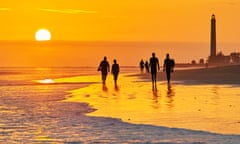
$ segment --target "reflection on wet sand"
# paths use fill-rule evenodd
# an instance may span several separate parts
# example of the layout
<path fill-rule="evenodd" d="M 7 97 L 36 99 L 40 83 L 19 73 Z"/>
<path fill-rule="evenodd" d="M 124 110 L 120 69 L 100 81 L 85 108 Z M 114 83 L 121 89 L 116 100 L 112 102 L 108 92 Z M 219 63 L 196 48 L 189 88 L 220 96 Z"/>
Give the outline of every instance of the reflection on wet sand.
<path fill-rule="evenodd" d="M 167 92 L 166 99 L 167 97 L 166 102 L 169 107 L 169 108 L 173 108 L 174 106 L 174 99 L 175 93 L 174 88 L 171 88 L 173 87 L 169 84 L 168 84 L 167 88 Z"/>
<path fill-rule="evenodd" d="M 116 86 L 114 87 L 116 92 L 118 92 L 120 89 L 118 85 L 114 85 Z"/>
<path fill-rule="evenodd" d="M 173 127 L 186 128 L 198 130 L 205 130 L 213 132 L 228 133 L 240 133 L 239 124 L 240 116 L 239 114 L 240 108 L 239 104 L 240 100 L 236 98 L 240 92 L 239 88 L 230 87 L 225 85 L 188 85 L 176 84 L 168 85 L 165 83 L 157 83 L 157 90 L 152 91 L 152 87 L 151 82 L 136 82 L 140 80 L 134 77 L 127 77 L 121 76 L 119 79 L 119 85 L 120 89 L 116 90 L 111 80 L 106 83 L 108 88 L 107 92 L 101 88 L 101 84 L 93 84 L 87 87 L 71 91 L 71 97 L 65 101 L 78 102 L 87 102 L 97 110 L 89 114 L 92 116 L 100 116 L 118 118 L 131 123 L 138 123 L 158 125 Z"/>
<path fill-rule="evenodd" d="M 106 84 L 102 85 L 102 90 L 106 92 L 108 91 L 108 89 L 106 85 L 104 85 Z"/>
<path fill-rule="evenodd" d="M 153 97 L 152 101 L 153 99 L 153 105 L 152 106 L 153 108 L 158 109 L 160 106 L 160 101 L 159 103 L 160 96 L 157 90 L 153 90 L 155 91 L 152 91 Z"/>
<path fill-rule="evenodd" d="M 172 85 L 167 85 L 167 87 L 166 94 L 161 97 L 161 93 L 157 90 L 155 90 L 152 92 L 153 96 L 153 103 L 152 107 L 156 109 L 159 109 L 160 108 L 161 98 L 164 99 L 165 99 L 165 106 L 169 108 L 169 109 L 173 109 L 174 107 L 174 101 L 175 91 Z"/>

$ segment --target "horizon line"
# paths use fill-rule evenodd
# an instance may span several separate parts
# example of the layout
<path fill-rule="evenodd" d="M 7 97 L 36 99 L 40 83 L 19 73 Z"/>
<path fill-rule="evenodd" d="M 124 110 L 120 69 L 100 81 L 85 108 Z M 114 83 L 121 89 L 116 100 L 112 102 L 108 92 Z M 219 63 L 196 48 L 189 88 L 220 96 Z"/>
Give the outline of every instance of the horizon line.
<path fill-rule="evenodd" d="M 166 43 L 170 42 L 183 43 L 208 43 L 208 41 L 169 41 L 153 40 L 52 40 L 44 41 L 28 40 L 0 40 L 0 42 L 29 42 L 44 43 L 59 42 L 168 42 Z M 229 43 L 233 43 L 231 42 L 226 42 Z"/>

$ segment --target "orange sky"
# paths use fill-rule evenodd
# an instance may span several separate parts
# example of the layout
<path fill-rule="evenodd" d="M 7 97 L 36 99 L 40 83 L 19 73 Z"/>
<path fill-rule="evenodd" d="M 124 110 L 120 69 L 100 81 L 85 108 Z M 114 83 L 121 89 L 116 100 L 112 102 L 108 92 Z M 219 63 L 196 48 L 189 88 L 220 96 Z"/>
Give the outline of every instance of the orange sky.
<path fill-rule="evenodd" d="M 188 43 L 196 42 L 205 43 L 204 46 L 191 44 L 193 48 L 198 46 L 198 50 L 195 50 L 183 52 L 184 45 L 172 44 L 174 48 L 169 52 L 180 62 L 189 62 L 193 59 L 205 58 L 209 55 L 210 23 L 210 19 L 213 12 L 216 16 L 217 22 L 217 41 L 218 51 L 228 52 L 234 50 L 239 52 L 240 46 L 239 40 L 240 34 L 240 21 L 239 17 L 240 9 L 240 0 L 46 0 L 36 1 L 2 0 L 0 7 L 1 22 L 0 23 L 0 40 L 35 40 L 35 32 L 41 28 L 46 28 L 51 32 L 52 40 L 91 41 L 149 41 L 172 42 L 183 42 Z M 10 49 L 4 44 L 0 44 L 1 56 L 0 66 L 38 66 L 46 64 L 42 57 L 47 57 L 51 66 L 67 66 L 96 65 L 102 58 L 105 53 L 102 49 L 96 49 L 94 57 L 98 60 L 93 61 L 84 58 L 89 54 L 85 48 L 84 52 L 80 49 L 71 50 L 66 48 L 60 50 L 54 49 L 42 50 L 40 47 L 33 50 L 28 50 L 24 47 L 20 48 Z M 149 51 L 143 51 L 138 53 L 134 50 L 129 49 L 116 52 L 109 50 L 105 54 L 113 55 L 123 61 L 123 65 L 128 65 L 128 60 L 133 59 L 130 65 L 135 64 L 142 57 L 147 59 L 155 48 L 150 48 Z M 163 49 L 168 47 L 155 46 L 162 49 L 156 51 L 162 59 L 168 51 Z M 76 63 L 76 60 L 83 61 L 87 61 L 90 63 Z M 131 54 L 128 58 L 124 57 L 126 53 Z"/>
<path fill-rule="evenodd" d="M 0 26 L 0 40 L 33 40 L 35 31 L 40 28 L 44 27 L 51 31 L 53 40 L 114 40 L 119 41 L 123 40 L 132 41 L 136 41 L 140 40 L 147 41 L 194 41 L 207 42 L 209 39 L 209 23 L 212 12 L 216 14 L 217 21 L 218 41 L 237 42 L 240 35 L 240 20 L 238 15 L 240 12 L 240 0 L 164 0 L 96 0 L 52 0 L 30 1 L 6 0 L 2 0 L 0 8 L 1 21 Z"/>

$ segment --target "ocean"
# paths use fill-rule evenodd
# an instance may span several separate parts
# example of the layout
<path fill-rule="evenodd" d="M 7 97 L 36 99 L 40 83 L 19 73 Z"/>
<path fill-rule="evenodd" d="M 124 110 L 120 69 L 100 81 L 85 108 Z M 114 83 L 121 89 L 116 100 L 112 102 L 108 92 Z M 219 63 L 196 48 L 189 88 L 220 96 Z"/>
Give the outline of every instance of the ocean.
<path fill-rule="evenodd" d="M 181 116 L 179 116 L 180 120 L 169 119 L 175 112 L 179 115 L 187 113 L 180 113 L 177 104 L 178 101 L 187 101 L 181 98 L 181 93 L 191 91 L 191 86 L 187 87 L 177 83 L 173 85 L 173 89 L 174 93 L 171 93 L 169 98 L 165 96 L 166 88 L 165 82 L 159 82 L 158 86 L 159 90 L 158 94 L 152 95 L 150 82 L 141 82 L 136 78 L 132 78 L 126 75 L 132 73 L 139 73 L 138 67 L 122 67 L 119 79 L 119 89 L 113 88 L 112 78 L 109 74 L 107 84 L 109 90 L 105 91 L 102 89 L 100 76 L 95 67 L 60 67 L 42 68 L 20 67 L 2 67 L 0 70 L 0 143 L 64 143 L 68 144 L 85 143 L 158 143 L 169 144 L 182 143 L 186 144 L 207 143 L 235 143 L 239 143 L 240 137 L 238 132 L 234 133 L 214 132 L 210 130 L 205 130 L 190 128 L 184 125 L 180 126 L 176 125 L 169 126 L 164 124 L 154 123 L 157 121 L 168 121 L 172 123 L 185 123 Z M 213 94 L 228 89 L 230 94 L 238 90 L 222 86 L 215 85 L 213 86 L 200 86 L 196 89 L 210 89 L 211 98 L 219 96 Z M 184 115 L 186 123 L 199 124 L 195 121 L 201 121 L 202 117 L 200 115 L 205 113 L 199 113 L 200 120 L 196 117 L 194 118 L 195 122 L 191 121 L 191 111 L 188 111 L 188 115 Z M 194 102 L 207 103 L 202 97 Z M 212 106 L 212 102 L 221 102 L 219 97 L 218 100 L 209 102 Z M 146 109 L 149 105 L 152 109 Z M 158 119 L 164 113 L 162 119 Z M 211 121 L 210 117 L 205 121 Z M 225 122 L 232 123 L 226 119 Z M 210 112 L 215 112 L 212 108 Z M 236 115 L 236 120 L 240 117 Z M 231 107 L 235 107 L 234 103 Z M 217 104 L 213 105 L 222 106 Z"/>
<path fill-rule="evenodd" d="M 66 67 L 64 66 L 73 67 L 96 67 L 103 58 L 105 56 L 107 56 L 109 61 L 112 63 L 113 59 L 117 59 L 118 63 L 122 66 L 138 66 L 141 59 L 145 61 L 150 59 L 152 52 L 155 52 L 162 66 L 166 53 L 170 53 L 170 56 L 175 59 L 176 63 L 189 63 L 193 60 L 199 61 L 200 58 L 204 58 L 206 60 L 209 54 L 209 46 L 207 43 L 203 43 L 173 42 L 126 42 L 118 41 L 114 42 L 108 41 L 52 41 L 46 42 L 24 41 L 0 41 L 0 48 L 1 52 L 0 55 L 1 59 L 0 63 L 0 67 L 34 67 Z"/>
<path fill-rule="evenodd" d="M 45 42 L 29 41 L 0 41 L 0 55 L 1 59 L 0 63 L 0 67 L 69 67 L 96 67 L 105 55 L 111 63 L 115 58 L 121 66 L 138 66 L 141 59 L 145 61 L 151 57 L 152 52 L 155 52 L 157 57 L 158 57 L 161 65 L 162 65 L 167 53 L 169 53 L 171 58 L 175 59 L 175 63 L 191 63 L 193 59 L 197 64 L 201 58 L 206 62 L 210 53 L 210 47 L 208 42 L 171 42 L 145 41 L 49 41 Z M 228 55 L 232 52 L 239 52 L 239 44 L 225 43 L 217 43 L 218 47 L 217 52 L 223 52 L 224 55 Z"/>

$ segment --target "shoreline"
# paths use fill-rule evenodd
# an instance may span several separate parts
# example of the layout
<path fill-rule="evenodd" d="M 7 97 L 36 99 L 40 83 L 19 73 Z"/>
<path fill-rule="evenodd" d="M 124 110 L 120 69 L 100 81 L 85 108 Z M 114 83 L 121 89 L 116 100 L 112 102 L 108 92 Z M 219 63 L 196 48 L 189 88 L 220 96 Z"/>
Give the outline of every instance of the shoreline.
<path fill-rule="evenodd" d="M 86 114 L 87 116 L 106 117 L 120 119 L 124 122 L 135 124 L 151 125 L 156 126 L 164 126 L 172 128 L 179 128 L 204 131 L 215 133 L 240 135 L 240 133 L 236 128 L 239 124 L 239 118 L 235 116 L 238 112 L 239 108 L 236 94 L 240 92 L 237 86 L 236 88 L 223 85 L 206 84 L 202 85 L 197 84 L 191 85 L 187 85 L 184 83 L 173 83 L 170 88 L 166 83 L 158 83 L 158 92 L 153 92 L 151 88 L 151 81 L 141 81 L 137 74 L 135 78 L 133 75 L 121 75 L 119 79 L 119 89 L 116 90 L 112 82 L 112 78 L 109 77 L 107 81 L 107 90 L 101 89 L 101 83 L 92 84 L 83 88 L 76 89 L 70 92 L 70 97 L 66 99 L 66 102 L 79 102 L 88 103 L 95 111 Z"/>
<path fill-rule="evenodd" d="M 214 67 L 195 69 L 177 70 L 172 73 L 171 76 L 171 81 L 179 81 L 184 83 L 182 84 L 225 84 L 236 85 L 240 85 L 240 65 L 232 65 L 230 66 L 224 66 Z M 131 76 L 136 76 L 143 80 L 147 81 L 151 81 L 151 77 L 150 73 L 142 73 L 144 74 L 140 74 L 128 75 Z M 158 72 L 157 79 L 159 81 L 166 81 L 166 77 L 165 72 L 161 72 Z"/>
<path fill-rule="evenodd" d="M 208 94 L 211 98 L 212 89 L 216 89 L 217 93 L 223 93 L 225 89 L 228 91 L 229 86 L 223 86 L 230 84 L 225 81 L 221 84 L 215 85 L 216 81 L 215 77 L 211 77 L 210 81 L 199 80 L 199 77 L 189 77 L 185 82 L 185 78 L 191 73 L 196 74 L 200 72 L 200 74 L 206 76 L 207 74 L 202 73 L 203 71 L 211 75 L 215 72 L 221 70 L 225 72 L 238 73 L 232 68 L 239 70 L 240 66 L 233 66 L 229 67 L 219 67 L 204 69 L 178 70 L 174 72 L 180 82 L 174 80 L 170 88 L 167 85 L 164 81 L 165 73 L 161 72 L 162 77 L 158 78 L 162 82 L 158 82 L 158 92 L 151 92 L 151 83 L 150 74 L 134 74 L 129 73 L 121 74 L 119 79 L 120 89 L 115 89 L 112 82 L 112 76 L 108 74 L 107 85 L 107 90 L 101 89 L 100 75 L 82 76 L 77 76 L 65 78 L 59 78 L 55 79 L 56 84 L 76 84 L 85 83 L 85 85 L 73 90 L 68 91 L 70 94 L 66 96 L 66 101 L 74 102 L 87 103 L 94 111 L 90 113 L 86 113 L 87 116 L 107 117 L 116 119 L 120 119 L 124 122 L 135 124 L 151 125 L 156 126 L 162 126 L 185 129 L 205 131 L 213 133 L 219 133 L 219 129 L 211 130 L 211 128 L 201 129 L 201 127 L 194 127 L 186 125 L 185 122 L 176 119 L 186 119 L 187 117 L 183 117 L 178 114 L 178 108 L 176 109 L 176 105 L 181 104 L 185 105 L 185 101 L 194 104 L 194 103 L 198 106 L 192 107 L 193 111 L 189 111 L 184 108 L 185 114 L 191 112 L 192 120 L 195 121 L 200 121 L 194 117 L 201 113 L 201 111 L 206 110 L 203 105 L 207 104 L 200 98 L 196 98 L 198 94 L 205 96 L 205 101 L 209 101 Z M 154 102 L 151 107 L 156 107 L 148 111 L 158 114 L 159 105 L 164 105 L 165 110 L 159 113 L 164 117 L 155 119 L 153 116 L 153 121 L 144 118 L 150 116 L 140 117 L 139 110 L 144 109 L 146 110 L 150 101 Z M 124 110 L 112 107 L 129 107 L 129 105 L 135 106 L 137 108 L 129 109 L 131 115 L 127 116 L 123 113 L 129 112 Z M 177 121 L 181 125 L 173 125 L 166 123 L 159 123 L 154 120 L 162 121 L 163 118 L 173 123 Z M 120 103 L 126 103 L 122 105 L 109 104 L 120 98 L 123 98 Z M 235 133 L 230 131 L 220 132 L 220 134 L 230 134 L 239 135 L 239 132 Z M 182 100 L 184 95 L 189 96 L 188 100 Z M 112 109 L 117 111 L 106 111 L 102 109 Z M 197 91 L 207 91 L 207 93 L 200 93 Z M 170 111 L 177 109 L 175 114 Z M 134 104 L 127 105 L 132 100 Z M 239 120 L 234 121 L 238 126 Z M 168 116 L 168 112 L 175 117 Z M 229 106 L 223 106 L 229 110 Z M 205 127 L 197 122 L 196 125 L 201 125 Z M 183 88 L 187 91 L 182 91 Z M 217 119 L 212 120 L 217 122 Z M 201 106 L 197 103 L 203 104 Z M 233 85 L 233 82 L 229 83 Z M 193 88 L 194 92 L 191 92 Z M 143 100 L 142 97 L 146 97 Z M 107 102 L 109 105 L 105 105 Z M 133 113 L 130 111 L 136 111 Z M 137 114 L 136 117 L 133 115 Z M 212 108 L 216 106 L 211 106 Z M 114 114 L 116 112 L 119 114 Z"/>
<path fill-rule="evenodd" d="M 1 113 L 3 116 L 0 120 L 2 124 L 0 129 L 3 135 L 0 139 L 0 142 L 10 143 L 14 142 L 31 143 L 98 143 L 187 143 L 238 143 L 240 140 L 240 133 L 237 128 L 239 127 L 240 118 L 238 114 L 240 110 L 238 105 L 240 102 L 235 96 L 240 93 L 239 88 L 235 88 L 216 85 L 184 85 L 176 83 L 169 87 L 164 83 L 158 83 L 158 92 L 152 92 L 151 87 L 151 82 L 147 81 L 138 82 L 142 79 L 138 77 L 127 77 L 130 73 L 125 74 L 121 74 L 119 78 L 119 89 L 115 89 L 111 74 L 107 80 L 107 89 L 102 89 L 101 79 L 100 75 L 66 77 L 54 79 L 44 79 L 40 82 L 51 82 L 46 84 L 20 85 L 11 86 L 7 85 L 0 87 L 2 93 L 1 97 Z"/>

